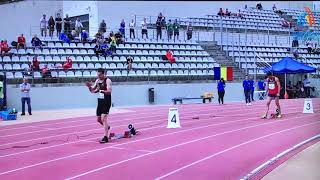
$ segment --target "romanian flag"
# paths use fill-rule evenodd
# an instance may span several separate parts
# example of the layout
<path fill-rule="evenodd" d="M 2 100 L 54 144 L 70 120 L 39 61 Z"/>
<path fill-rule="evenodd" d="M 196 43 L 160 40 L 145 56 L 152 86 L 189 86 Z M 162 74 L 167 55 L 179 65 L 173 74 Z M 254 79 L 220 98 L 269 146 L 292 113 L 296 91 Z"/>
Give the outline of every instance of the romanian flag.
<path fill-rule="evenodd" d="M 214 67 L 214 80 L 220 80 L 222 78 L 227 81 L 232 81 L 233 79 L 233 68 L 231 67 L 226 67 L 222 66 L 224 67 Z"/>

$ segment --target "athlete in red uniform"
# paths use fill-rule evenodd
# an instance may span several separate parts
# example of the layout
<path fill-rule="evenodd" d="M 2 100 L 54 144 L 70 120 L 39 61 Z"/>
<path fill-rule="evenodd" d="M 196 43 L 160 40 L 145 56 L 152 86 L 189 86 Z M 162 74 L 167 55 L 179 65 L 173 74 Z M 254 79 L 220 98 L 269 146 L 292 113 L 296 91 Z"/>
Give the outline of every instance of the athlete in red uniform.
<path fill-rule="evenodd" d="M 279 113 L 277 114 L 277 118 L 281 118 L 281 113 L 279 100 L 280 92 L 280 82 L 278 78 L 274 76 L 273 76 L 271 72 L 268 72 L 267 75 L 267 92 L 268 96 L 267 103 L 267 110 L 265 114 L 264 113 L 263 118 L 267 118 L 268 113 L 270 104 L 273 99 L 274 99 L 277 107 L 277 109 Z"/>

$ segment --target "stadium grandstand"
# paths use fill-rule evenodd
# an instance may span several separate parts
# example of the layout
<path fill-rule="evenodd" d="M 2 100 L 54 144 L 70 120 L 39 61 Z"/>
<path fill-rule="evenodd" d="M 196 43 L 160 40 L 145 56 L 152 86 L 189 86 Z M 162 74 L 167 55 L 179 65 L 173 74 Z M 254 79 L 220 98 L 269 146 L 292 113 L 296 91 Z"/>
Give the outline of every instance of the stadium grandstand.
<path fill-rule="evenodd" d="M 0 18 L 2 23 L 0 35 L 0 179 L 26 178 L 49 179 L 259 179 L 317 179 L 319 172 L 313 169 L 319 166 L 320 116 L 320 4 L 316 1 L 202 1 L 52 1 L 12 0 L 0 2 Z"/>

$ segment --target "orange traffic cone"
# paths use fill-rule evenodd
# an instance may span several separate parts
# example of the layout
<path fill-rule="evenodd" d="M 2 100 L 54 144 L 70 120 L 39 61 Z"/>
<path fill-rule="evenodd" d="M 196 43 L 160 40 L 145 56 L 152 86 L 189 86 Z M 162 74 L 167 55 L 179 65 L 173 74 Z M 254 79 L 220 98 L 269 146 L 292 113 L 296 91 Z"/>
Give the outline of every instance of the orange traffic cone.
<path fill-rule="evenodd" d="M 285 93 L 284 98 L 287 99 L 289 98 L 287 91 L 285 91 Z"/>

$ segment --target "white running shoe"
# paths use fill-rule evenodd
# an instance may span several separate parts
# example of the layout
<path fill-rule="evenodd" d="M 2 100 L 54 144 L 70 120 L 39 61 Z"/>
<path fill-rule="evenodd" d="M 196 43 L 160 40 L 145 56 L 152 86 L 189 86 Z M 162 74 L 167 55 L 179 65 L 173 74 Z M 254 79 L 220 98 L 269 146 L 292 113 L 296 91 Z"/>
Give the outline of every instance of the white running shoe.
<path fill-rule="evenodd" d="M 247 107 L 249 104 L 250 103 L 246 103 Z"/>
<path fill-rule="evenodd" d="M 250 106 L 253 104 L 249 103 L 247 104 Z"/>

